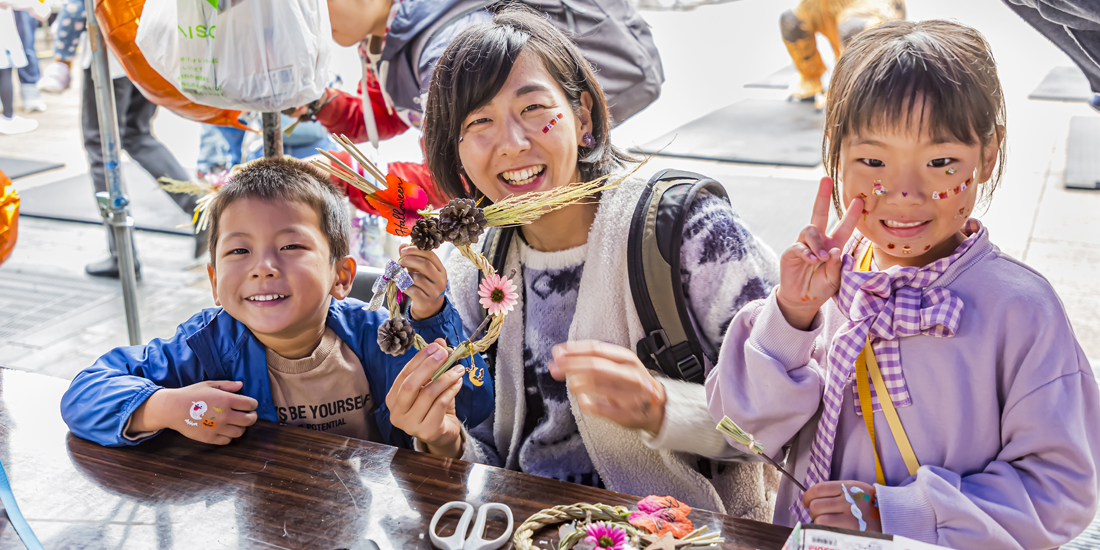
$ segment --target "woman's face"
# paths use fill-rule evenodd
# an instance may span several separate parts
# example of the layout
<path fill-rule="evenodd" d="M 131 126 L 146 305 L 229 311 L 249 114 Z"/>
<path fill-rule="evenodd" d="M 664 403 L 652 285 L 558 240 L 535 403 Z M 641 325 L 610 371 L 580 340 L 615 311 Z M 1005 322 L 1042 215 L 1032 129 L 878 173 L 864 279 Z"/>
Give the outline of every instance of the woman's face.
<path fill-rule="evenodd" d="M 502 89 L 488 104 L 469 114 L 464 120 L 457 151 L 467 177 L 482 193 L 495 202 L 514 194 L 548 190 L 580 180 L 577 163 L 579 142 L 583 133 L 591 131 L 591 95 L 584 91 L 581 98 L 582 108 L 579 114 L 574 114 L 563 91 L 536 55 L 521 51 Z"/>

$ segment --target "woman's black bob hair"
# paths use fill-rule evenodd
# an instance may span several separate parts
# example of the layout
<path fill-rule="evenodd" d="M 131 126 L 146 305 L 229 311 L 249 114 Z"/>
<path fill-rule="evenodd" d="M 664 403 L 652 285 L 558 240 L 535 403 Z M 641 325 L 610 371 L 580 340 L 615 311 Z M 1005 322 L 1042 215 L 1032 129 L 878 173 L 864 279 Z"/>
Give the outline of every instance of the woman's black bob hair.
<path fill-rule="evenodd" d="M 611 120 L 605 96 L 597 81 L 595 73 L 576 45 L 542 15 L 522 5 L 508 5 L 498 10 L 492 22 L 476 25 L 465 30 L 452 41 L 435 68 L 425 109 L 424 142 L 426 160 L 434 183 L 441 195 L 451 198 L 475 198 L 481 194 L 464 178 L 458 153 L 458 145 L 465 119 L 472 112 L 489 103 L 503 87 L 520 53 L 525 51 L 537 56 L 564 92 L 575 115 L 581 113 L 581 93 L 588 92 L 592 99 L 592 134 L 596 141 L 592 148 L 578 147 L 578 164 L 582 181 L 589 181 L 611 173 L 632 159 L 610 143 Z"/>

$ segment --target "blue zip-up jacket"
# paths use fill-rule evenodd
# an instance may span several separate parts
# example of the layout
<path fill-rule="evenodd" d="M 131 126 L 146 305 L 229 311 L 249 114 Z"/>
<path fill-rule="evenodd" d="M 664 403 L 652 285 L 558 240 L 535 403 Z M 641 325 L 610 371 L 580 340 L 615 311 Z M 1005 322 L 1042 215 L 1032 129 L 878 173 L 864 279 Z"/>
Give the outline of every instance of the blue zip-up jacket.
<path fill-rule="evenodd" d="M 130 415 L 153 393 L 161 388 L 179 388 L 209 380 L 244 381 L 239 393 L 257 399 L 257 418 L 278 422 L 271 396 L 265 348 L 246 326 L 218 307 L 202 311 L 180 325 L 170 339 L 156 339 L 145 345 L 114 348 L 75 377 L 61 401 L 62 416 L 73 434 L 106 446 L 133 445 L 145 440 L 132 441 L 122 436 Z M 373 413 L 383 443 L 412 449 L 412 438 L 391 424 L 385 397 L 397 376 L 417 352 L 413 348 L 400 358 L 384 354 L 377 344 L 377 329 L 387 317 L 386 313 L 366 310 L 361 300 L 331 300 L 326 324 L 360 358 L 376 403 Z M 475 368 L 483 369 L 484 385 L 474 386 L 468 375 L 463 380 L 464 387 L 456 396 L 456 415 L 468 427 L 476 426 L 488 417 L 494 406 L 493 386 L 480 355 L 474 355 Z M 453 346 L 466 338 L 461 320 L 456 310 L 447 301 L 441 313 L 421 321 L 413 321 L 414 328 L 429 342 L 442 337 Z M 470 358 L 462 361 L 468 367 Z"/>

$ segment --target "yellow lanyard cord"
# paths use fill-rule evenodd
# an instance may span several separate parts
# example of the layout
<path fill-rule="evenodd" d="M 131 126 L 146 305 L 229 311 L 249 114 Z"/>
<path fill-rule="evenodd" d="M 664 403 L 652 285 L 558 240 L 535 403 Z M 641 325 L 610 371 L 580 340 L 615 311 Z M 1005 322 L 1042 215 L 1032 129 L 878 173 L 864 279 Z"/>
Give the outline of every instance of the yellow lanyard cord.
<path fill-rule="evenodd" d="M 877 450 L 874 426 L 873 408 L 868 380 L 869 374 L 894 439 L 905 462 L 910 475 L 915 475 L 920 466 L 885 384 L 871 345 L 871 336 L 868 335 L 867 343 L 856 360 L 855 369 L 857 376 L 857 386 L 863 418 L 869 434 L 875 462 L 877 481 L 879 485 L 887 485 Z M 870 271 L 873 245 L 869 243 L 860 260 L 859 271 Z"/>

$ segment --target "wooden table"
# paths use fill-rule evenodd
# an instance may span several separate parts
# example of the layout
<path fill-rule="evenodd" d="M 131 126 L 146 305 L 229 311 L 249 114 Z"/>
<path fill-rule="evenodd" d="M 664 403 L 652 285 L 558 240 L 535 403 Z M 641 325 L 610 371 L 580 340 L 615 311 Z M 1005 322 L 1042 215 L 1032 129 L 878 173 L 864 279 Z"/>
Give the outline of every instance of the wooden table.
<path fill-rule="evenodd" d="M 432 548 L 426 532 L 431 517 L 441 504 L 460 499 L 476 505 L 498 501 L 510 506 L 518 524 L 537 511 L 554 505 L 587 502 L 634 507 L 638 498 L 524 474 L 261 421 L 236 442 L 222 448 L 191 441 L 171 431 L 135 448 L 106 448 L 71 435 L 60 418 L 59 403 L 68 381 L 0 368 L 0 454 L 22 512 L 46 548 L 186 548 L 190 550 L 221 548 L 364 548 L 363 541 L 370 538 L 382 548 Z M 780 548 L 789 529 L 697 510 L 691 514 L 694 524 L 720 530 L 727 540 L 726 548 Z M 5 515 L 0 515 L 0 548 L 23 548 Z M 503 530 L 503 521 L 494 524 L 486 538 L 498 536 Z M 457 522 L 457 512 L 445 517 L 448 527 Z"/>

